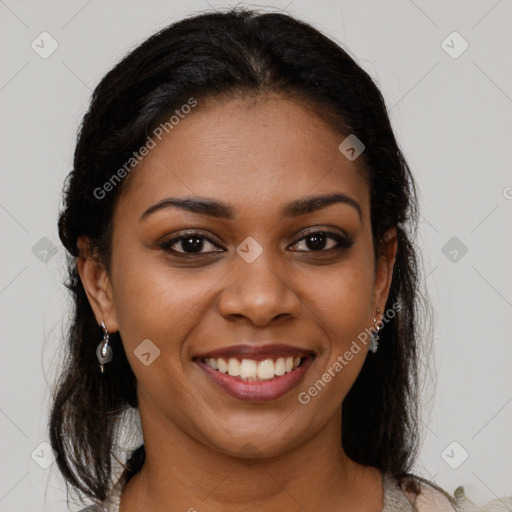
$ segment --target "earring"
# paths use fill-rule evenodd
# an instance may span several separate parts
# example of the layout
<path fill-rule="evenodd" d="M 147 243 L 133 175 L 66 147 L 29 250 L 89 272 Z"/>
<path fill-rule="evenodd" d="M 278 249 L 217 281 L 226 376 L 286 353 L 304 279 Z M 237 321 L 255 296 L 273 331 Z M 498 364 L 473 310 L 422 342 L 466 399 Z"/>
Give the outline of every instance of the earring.
<path fill-rule="evenodd" d="M 373 322 L 374 320 L 374 326 L 376 330 L 377 331 L 372 331 L 371 335 L 371 339 L 369 349 L 372 353 L 376 353 L 378 349 L 379 343 L 378 345 L 379 336 L 378 334 L 381 328 L 381 325 L 378 325 L 377 322 L 376 318 L 374 316 Z M 378 307 L 377 311 L 377 315 L 381 314 L 380 313 L 380 309 Z"/>
<path fill-rule="evenodd" d="M 101 373 L 104 373 L 104 364 L 108 363 L 112 361 L 113 355 L 112 349 L 109 345 L 109 333 L 103 321 L 101 325 L 104 332 L 103 338 L 97 348 L 96 353 L 97 358 L 99 362 L 100 366 Z"/>

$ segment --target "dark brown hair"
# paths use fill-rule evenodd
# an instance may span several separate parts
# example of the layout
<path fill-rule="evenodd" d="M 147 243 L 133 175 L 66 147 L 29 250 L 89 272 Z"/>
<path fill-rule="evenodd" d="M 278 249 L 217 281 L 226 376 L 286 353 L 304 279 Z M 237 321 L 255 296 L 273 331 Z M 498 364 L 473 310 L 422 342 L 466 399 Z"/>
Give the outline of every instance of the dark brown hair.
<path fill-rule="evenodd" d="M 73 320 L 66 338 L 67 356 L 54 398 L 49 427 L 52 446 L 58 454 L 57 462 L 62 473 L 75 490 L 96 501 L 104 500 L 112 484 L 113 450 L 123 410 L 137 406 L 136 379 L 125 355 L 119 333 L 111 334 L 115 358 L 101 375 L 94 350 L 102 337 L 78 274 L 76 264 L 78 237 L 85 236 L 108 271 L 113 208 L 126 179 L 101 199 L 95 192 L 129 159 L 163 120 L 194 96 L 198 101 L 214 97 L 246 96 L 270 92 L 304 101 L 333 125 L 342 137 L 354 133 L 366 146 L 360 158 L 368 180 L 371 199 L 371 220 L 376 254 L 387 230 L 396 226 L 398 238 L 397 256 L 386 310 L 399 301 L 401 308 L 380 333 L 379 351 L 369 354 L 343 405 L 341 442 L 349 458 L 405 479 L 415 459 L 418 446 L 418 313 L 429 305 L 421 293 L 417 257 L 414 244 L 417 220 L 417 204 L 413 177 L 394 136 L 383 97 L 370 77 L 341 46 L 308 24 L 285 14 L 257 12 L 239 8 L 192 16 L 166 27 L 135 48 L 103 78 L 93 93 L 78 136 L 73 165 L 65 185 L 64 202 L 58 223 L 60 239 L 71 255 L 68 286 L 74 297 Z M 126 462 L 125 478 L 133 476 L 145 462 L 144 446 L 139 447 Z"/>

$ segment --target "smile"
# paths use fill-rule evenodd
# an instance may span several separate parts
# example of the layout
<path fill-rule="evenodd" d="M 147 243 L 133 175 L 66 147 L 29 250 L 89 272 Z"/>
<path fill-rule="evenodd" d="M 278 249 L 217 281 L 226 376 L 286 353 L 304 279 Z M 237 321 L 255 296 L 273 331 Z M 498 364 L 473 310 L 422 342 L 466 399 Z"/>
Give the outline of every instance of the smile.
<path fill-rule="evenodd" d="M 267 381 L 284 375 L 291 372 L 299 367 L 302 358 L 298 356 L 296 357 L 282 357 L 275 359 L 265 359 L 260 361 L 252 359 L 245 359 L 231 358 L 227 359 L 219 358 L 204 358 L 204 363 L 214 370 L 237 378 L 243 381 Z"/>
<path fill-rule="evenodd" d="M 296 388 L 313 362 L 315 355 L 302 349 L 274 345 L 257 348 L 245 346 L 220 350 L 194 357 L 193 360 L 209 380 L 224 392 L 233 397 L 243 401 L 260 402 L 275 400 L 289 393 Z M 270 354 L 273 350 L 276 354 Z"/>

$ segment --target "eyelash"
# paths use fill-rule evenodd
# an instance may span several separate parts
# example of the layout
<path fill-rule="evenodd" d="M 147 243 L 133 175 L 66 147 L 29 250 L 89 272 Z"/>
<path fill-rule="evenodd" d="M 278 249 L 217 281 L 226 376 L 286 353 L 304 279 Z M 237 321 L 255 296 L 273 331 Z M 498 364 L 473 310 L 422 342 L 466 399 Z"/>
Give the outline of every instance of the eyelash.
<path fill-rule="evenodd" d="M 209 253 L 222 252 L 220 251 L 210 251 L 194 253 L 195 252 L 186 252 L 176 251 L 170 247 L 184 240 L 191 239 L 196 239 L 205 240 L 214 245 L 218 246 L 219 245 L 206 235 L 196 231 L 190 231 L 192 232 L 187 232 L 180 236 L 163 242 L 159 244 L 159 248 L 172 253 L 181 257 L 190 257 L 208 254 Z M 349 237 L 343 236 L 335 232 L 324 230 L 315 230 L 307 233 L 291 244 L 292 246 L 314 235 L 323 235 L 337 242 L 337 246 L 326 249 L 321 249 L 317 251 L 311 250 L 301 250 L 295 252 L 325 253 L 334 250 L 339 250 L 348 249 L 354 245 L 354 240 Z"/>

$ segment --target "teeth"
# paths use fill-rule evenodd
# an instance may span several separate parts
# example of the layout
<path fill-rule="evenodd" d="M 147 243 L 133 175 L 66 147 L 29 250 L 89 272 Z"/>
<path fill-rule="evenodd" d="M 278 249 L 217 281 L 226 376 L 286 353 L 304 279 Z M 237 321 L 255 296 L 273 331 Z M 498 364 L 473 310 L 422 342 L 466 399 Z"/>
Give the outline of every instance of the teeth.
<path fill-rule="evenodd" d="M 257 374 L 258 363 L 256 361 L 248 359 L 243 359 L 239 367 L 240 377 L 246 380 L 249 378 L 253 379 L 256 378 Z"/>
<path fill-rule="evenodd" d="M 218 370 L 222 373 L 226 373 L 228 371 L 228 367 L 226 361 L 220 358 L 219 359 L 209 358 L 211 359 L 206 359 L 206 363 L 211 367 L 216 370 L 215 366 L 218 366 Z M 212 363 L 213 360 L 213 365 Z"/>
<path fill-rule="evenodd" d="M 257 377 L 263 380 L 270 379 L 274 378 L 275 374 L 275 364 L 271 359 L 267 359 L 259 362 L 257 372 Z"/>
<path fill-rule="evenodd" d="M 280 376 L 284 375 L 286 371 L 285 368 L 285 359 L 283 358 L 278 358 L 275 365 L 275 375 Z"/>
<path fill-rule="evenodd" d="M 228 374 L 231 376 L 240 376 L 240 364 L 238 360 L 234 358 L 230 358 L 228 362 L 227 369 Z"/>
<path fill-rule="evenodd" d="M 253 381 L 270 380 L 277 376 L 281 376 L 294 370 L 300 365 L 301 357 L 296 357 L 278 358 L 275 360 L 271 359 L 267 359 L 260 361 L 249 359 L 244 359 L 240 362 L 237 358 L 229 358 L 227 361 L 222 358 L 207 358 L 203 361 L 213 369 L 223 373 L 227 373 L 231 376 L 238 377 L 242 380 L 247 381 Z"/>

